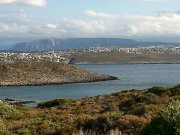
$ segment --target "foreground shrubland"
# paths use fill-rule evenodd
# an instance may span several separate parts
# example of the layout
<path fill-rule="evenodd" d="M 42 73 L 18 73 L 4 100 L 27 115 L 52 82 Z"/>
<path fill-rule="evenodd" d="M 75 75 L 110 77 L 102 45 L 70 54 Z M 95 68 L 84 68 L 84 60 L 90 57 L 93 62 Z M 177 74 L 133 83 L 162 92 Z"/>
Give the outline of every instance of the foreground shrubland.
<path fill-rule="evenodd" d="M 100 135 L 118 135 L 123 134 L 127 135 L 131 134 L 138 135 L 138 134 L 143 135 L 180 135 L 180 85 L 172 87 L 154 87 L 149 89 L 143 90 L 136 90 L 124 91 L 107 95 L 86 98 L 73 100 L 74 99 L 57 99 L 42 103 L 39 104 L 36 108 L 32 108 L 13 106 L 2 104 L 0 106 L 0 134 L 3 135 L 74 135 L 84 135 L 82 134 L 91 135 L 95 134 Z"/>

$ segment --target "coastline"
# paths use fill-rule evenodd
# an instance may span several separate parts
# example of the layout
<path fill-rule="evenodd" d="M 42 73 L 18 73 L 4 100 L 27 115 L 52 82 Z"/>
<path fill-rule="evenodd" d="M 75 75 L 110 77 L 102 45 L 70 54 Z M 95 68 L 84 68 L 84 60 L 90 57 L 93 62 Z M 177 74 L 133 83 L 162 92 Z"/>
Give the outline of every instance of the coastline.
<path fill-rule="evenodd" d="M 180 64 L 180 62 L 134 62 L 130 63 L 132 62 L 128 63 L 121 63 L 107 62 L 92 63 L 86 62 L 79 62 L 74 64 L 75 65 L 129 65 L 133 64 L 131 65 L 136 64 Z"/>
<path fill-rule="evenodd" d="M 2 85 L 1 83 L 0 87 L 22 87 L 37 86 L 43 86 L 54 85 L 58 85 L 73 84 L 88 83 L 102 82 L 107 81 L 119 80 L 119 78 L 114 76 L 106 76 L 106 77 L 98 79 L 92 80 L 79 81 L 71 82 L 61 82 L 47 83 L 36 83 L 22 84 L 14 84 Z"/>

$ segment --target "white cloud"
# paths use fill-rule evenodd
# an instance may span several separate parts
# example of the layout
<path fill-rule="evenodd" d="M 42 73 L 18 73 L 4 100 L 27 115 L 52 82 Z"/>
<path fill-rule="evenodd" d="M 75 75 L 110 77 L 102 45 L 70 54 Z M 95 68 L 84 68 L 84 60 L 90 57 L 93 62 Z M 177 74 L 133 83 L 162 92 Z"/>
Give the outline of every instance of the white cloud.
<path fill-rule="evenodd" d="M 12 4 L 16 3 L 21 4 L 25 4 L 35 6 L 41 7 L 45 6 L 47 2 L 45 1 L 47 0 L 0 0 L 0 4 Z"/>
<path fill-rule="evenodd" d="M 180 14 L 174 13 L 170 13 L 166 14 L 162 14 L 157 16 L 148 16 L 128 15 L 118 15 L 120 16 L 115 15 L 107 14 L 106 20 L 102 19 L 104 27 L 104 28 L 106 31 L 106 33 L 111 34 L 115 36 L 135 36 L 133 37 L 142 36 L 140 37 L 147 36 L 165 36 L 180 35 Z M 97 18 L 98 21 L 102 17 L 104 17 L 103 15 L 94 11 L 87 10 L 85 13 L 89 16 L 93 16 Z"/>
<path fill-rule="evenodd" d="M 115 18 L 118 16 L 116 15 L 112 15 L 107 13 L 103 13 L 99 12 L 99 13 L 91 10 L 87 10 L 83 13 L 88 16 L 95 17 L 108 18 Z"/>
<path fill-rule="evenodd" d="M 54 24 L 52 24 L 48 23 L 48 25 L 47 23 L 45 27 L 49 29 L 56 29 L 58 27 Z"/>
<path fill-rule="evenodd" d="M 45 21 L 27 17 L 19 16 L 8 17 L 4 17 L 0 16 L 0 37 L 15 37 L 13 38 L 19 37 L 34 38 L 34 37 L 38 38 L 57 37 L 61 38 L 76 37 L 122 37 L 133 38 L 156 37 L 176 37 L 180 36 L 180 14 L 175 12 L 173 13 L 165 13 L 153 16 L 128 15 L 113 15 L 105 13 L 101 14 L 94 11 L 89 10 L 86 15 L 90 16 L 90 19 L 86 20 L 78 19 L 70 19 L 66 18 L 56 22 L 51 21 L 51 24 Z"/>

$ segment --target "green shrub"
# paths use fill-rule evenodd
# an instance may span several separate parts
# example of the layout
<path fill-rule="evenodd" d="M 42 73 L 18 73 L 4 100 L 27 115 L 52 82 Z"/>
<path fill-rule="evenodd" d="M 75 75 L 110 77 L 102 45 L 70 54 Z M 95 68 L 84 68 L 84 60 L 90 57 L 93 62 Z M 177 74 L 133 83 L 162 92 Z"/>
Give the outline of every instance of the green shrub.
<path fill-rule="evenodd" d="M 124 98 L 119 104 L 119 110 L 126 111 L 130 110 L 136 103 L 136 101 L 131 97 L 126 97 L 128 98 Z"/>
<path fill-rule="evenodd" d="M 7 105 L 3 104 L 3 106 L 1 103 L 0 108 L 0 116 L 5 119 L 14 119 L 12 118 L 16 119 L 14 118 L 19 118 L 23 115 L 17 111 L 13 106 L 9 105 Z"/>
<path fill-rule="evenodd" d="M 140 116 L 145 114 L 146 112 L 146 106 L 143 104 L 139 104 L 135 105 L 132 109 L 133 110 L 128 111 L 128 114 L 139 115 Z"/>
<path fill-rule="evenodd" d="M 176 95 L 180 95 L 180 84 L 175 86 L 171 88 L 170 87 L 170 91 L 171 95 L 175 96 Z"/>
<path fill-rule="evenodd" d="M 150 114 L 151 115 L 155 114 L 161 110 L 163 108 L 161 106 L 152 104 L 147 104 L 149 105 L 143 104 L 138 104 L 136 105 L 135 105 L 132 109 L 127 112 L 129 114 L 141 116 L 146 114 Z"/>
<path fill-rule="evenodd" d="M 46 115 L 42 115 L 42 116 L 36 118 L 29 121 L 25 127 L 25 129 L 26 129 L 30 130 L 31 134 L 33 134 L 34 135 L 35 133 L 39 135 L 69 135 L 75 132 L 76 132 L 76 128 L 73 122 L 73 119 L 68 116 L 64 115 L 65 116 L 51 116 L 47 117 Z M 20 129 L 20 131 L 22 131 L 21 126 L 17 130 L 16 128 L 16 133 L 18 133 Z"/>
<path fill-rule="evenodd" d="M 160 95 L 166 92 L 167 92 L 167 88 L 158 86 L 155 86 L 153 87 L 149 89 L 148 88 L 148 93 L 152 93 L 158 95 Z"/>
<path fill-rule="evenodd" d="M 143 128 L 140 134 L 141 135 L 180 135 L 180 101 L 172 101 L 168 106 L 167 108 L 162 111 L 160 115 L 154 118 L 148 125 Z"/>
<path fill-rule="evenodd" d="M 18 129 L 15 134 L 20 135 L 32 135 L 31 130 L 25 127 L 21 127 L 23 128 Z"/>
<path fill-rule="evenodd" d="M 157 117 L 153 119 L 148 125 L 144 127 L 140 133 L 140 135 L 176 135 L 175 132 L 175 131 L 163 117 Z"/>
<path fill-rule="evenodd" d="M 172 127 L 173 127 L 178 135 L 180 135 L 180 100 L 174 101 L 174 100 L 168 105 L 167 109 L 163 110 L 162 115 L 161 113 L 161 117 L 163 117 L 171 126 Z"/>
<path fill-rule="evenodd" d="M 113 102 L 110 102 L 108 103 L 107 108 L 105 111 L 116 112 L 120 111 L 119 110 L 119 108 L 118 104 L 112 101 Z"/>
<path fill-rule="evenodd" d="M 10 135 L 10 134 L 8 130 L 5 126 L 1 120 L 0 123 L 0 135 Z"/>
<path fill-rule="evenodd" d="M 61 129 L 61 123 L 59 123 L 55 121 L 50 120 L 43 118 L 36 118 L 32 120 L 32 122 L 31 120 L 29 124 L 22 128 L 20 126 L 17 130 L 16 128 L 16 133 L 19 135 L 21 133 L 23 135 L 30 134 L 28 133 L 32 134 L 45 135 L 49 135 L 57 133 L 58 135 L 59 131 L 60 127 Z"/>
<path fill-rule="evenodd" d="M 136 96 L 135 98 L 135 102 L 137 103 L 141 103 L 152 104 L 150 103 L 154 104 L 158 104 L 160 101 L 158 96 L 152 93 L 144 93 L 146 94 Z"/>
<path fill-rule="evenodd" d="M 62 107 L 66 105 L 65 104 L 71 101 L 72 101 L 72 99 L 64 98 L 59 98 L 61 99 L 56 99 L 49 101 L 41 103 L 39 103 L 37 107 L 40 108 L 48 108 L 58 106 L 60 107 L 61 105 Z"/>

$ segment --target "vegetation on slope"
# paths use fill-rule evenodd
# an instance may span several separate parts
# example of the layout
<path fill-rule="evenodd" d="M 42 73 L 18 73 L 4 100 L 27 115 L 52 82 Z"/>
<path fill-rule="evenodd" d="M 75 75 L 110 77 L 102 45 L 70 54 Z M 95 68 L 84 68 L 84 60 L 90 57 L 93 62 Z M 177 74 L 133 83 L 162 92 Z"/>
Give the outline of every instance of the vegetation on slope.
<path fill-rule="evenodd" d="M 108 95 L 84 98 L 75 100 L 71 99 L 57 99 L 42 103 L 39 104 L 37 108 L 18 107 L 1 104 L 0 119 L 0 134 L 5 135 L 11 134 L 16 135 L 68 135 L 85 133 L 90 135 L 94 133 L 101 135 L 113 133 L 116 134 L 120 131 L 125 134 L 156 135 L 156 134 L 163 135 L 179 135 L 180 128 L 179 124 L 180 120 L 180 107 L 180 85 L 172 87 L 154 87 L 149 89 L 143 90 L 138 90 L 124 91 Z"/>
<path fill-rule="evenodd" d="M 94 53 L 90 52 L 92 53 L 77 53 L 72 56 L 76 59 L 76 63 L 91 63 L 95 64 L 112 63 L 116 64 L 133 63 L 180 63 L 180 55 L 178 54 L 132 54 L 128 53 L 110 52 Z"/>
<path fill-rule="evenodd" d="M 17 85 L 36 85 L 53 84 L 74 83 L 85 82 L 89 82 L 100 81 L 117 79 L 116 77 L 108 76 L 109 75 L 104 75 L 80 69 L 72 65 L 64 64 L 66 63 L 61 63 L 45 61 L 38 62 L 36 61 L 22 61 L 24 62 L 20 62 L 4 65 L 0 65 L 0 86 Z"/>

